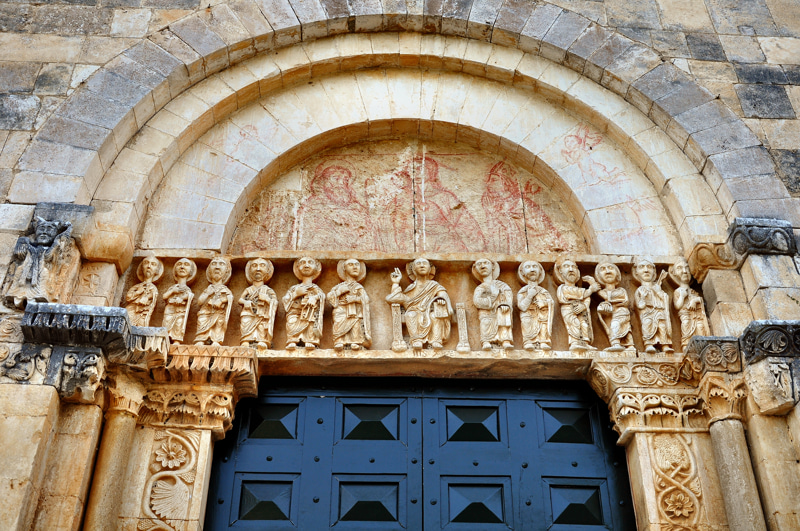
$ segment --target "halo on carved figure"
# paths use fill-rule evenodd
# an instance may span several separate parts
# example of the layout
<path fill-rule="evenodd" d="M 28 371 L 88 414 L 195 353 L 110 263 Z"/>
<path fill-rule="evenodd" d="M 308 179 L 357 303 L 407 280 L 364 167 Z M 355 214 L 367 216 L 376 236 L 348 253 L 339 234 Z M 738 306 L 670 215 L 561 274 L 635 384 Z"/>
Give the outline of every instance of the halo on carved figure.
<path fill-rule="evenodd" d="M 528 282 L 527 278 L 523 275 L 523 268 L 526 264 L 531 263 L 538 265 L 538 274 L 535 280 L 536 284 L 541 284 L 545 278 L 545 274 L 544 267 L 537 261 L 530 260 L 521 263 L 518 268 L 518 277 L 523 284 L 527 284 Z"/>
<path fill-rule="evenodd" d="M 631 273 L 633 278 L 639 283 L 643 283 L 643 281 L 640 277 L 638 273 L 638 266 L 641 264 L 648 263 L 652 265 L 656 275 L 657 269 L 653 261 L 647 258 L 640 258 L 634 261 Z"/>
<path fill-rule="evenodd" d="M 312 258 L 302 257 L 294 261 L 293 266 L 293 272 L 298 280 L 302 280 L 302 275 L 299 270 L 299 261 L 305 258 L 313 261 L 314 265 L 314 273 L 311 279 L 312 281 L 319 277 L 321 273 L 322 266 L 320 261 Z"/>
<path fill-rule="evenodd" d="M 484 280 L 477 271 L 476 266 L 477 263 L 482 260 L 488 260 L 492 265 L 492 270 L 491 279 L 496 281 L 499 277 L 500 271 L 500 266 L 496 261 L 485 259 L 480 259 L 473 263 L 471 270 L 474 278 L 480 283 L 484 282 Z"/>
<path fill-rule="evenodd" d="M 429 276 L 432 278 L 435 276 L 436 270 L 435 266 L 427 259 L 422 258 L 418 258 L 413 261 L 406 264 L 406 272 L 409 278 L 412 282 L 416 282 L 416 276 L 413 270 L 414 263 L 418 260 L 424 260 L 428 262 L 430 266 L 430 272 Z"/>
<path fill-rule="evenodd" d="M 157 282 L 162 276 L 164 272 L 164 266 L 162 262 L 156 257 L 154 253 L 148 253 L 142 260 L 139 264 L 136 271 L 137 277 L 140 282 L 144 282 L 143 266 L 146 260 L 150 258 L 154 259 L 158 265 L 156 272 L 150 282 Z"/>
<path fill-rule="evenodd" d="M 260 261 L 266 263 L 267 267 L 265 277 L 262 282 L 267 283 L 272 277 L 274 273 L 274 266 L 271 261 L 263 258 L 255 258 L 247 262 L 245 269 L 245 275 L 247 280 L 249 284 L 253 284 L 252 275 L 252 267 L 255 263 Z"/>
<path fill-rule="evenodd" d="M 595 268 L 595 278 L 602 284 L 606 284 L 601 278 L 600 271 L 600 267 L 604 265 L 608 265 L 612 266 L 615 272 L 615 284 L 620 285 L 622 281 L 622 276 L 619 268 L 616 264 L 609 262 L 599 262 Z"/>
<path fill-rule="evenodd" d="M 206 277 L 209 283 L 213 283 L 209 275 L 210 265 L 216 261 L 221 261 L 225 264 L 226 268 L 225 274 L 221 282 L 223 284 L 227 284 L 231 277 L 232 273 L 232 266 L 229 259 L 221 256 L 216 256 L 218 257 L 213 258 L 206 269 Z"/>
<path fill-rule="evenodd" d="M 554 267 L 554 276 L 559 284 L 564 284 L 565 280 L 561 272 L 561 268 L 565 263 L 570 262 L 577 264 L 574 260 L 566 257 L 560 256 L 556 261 Z"/>
<path fill-rule="evenodd" d="M 193 260 L 186 258 L 182 258 L 177 261 L 173 267 L 173 273 L 172 271 L 173 278 L 176 283 L 178 282 L 178 278 L 175 274 L 176 267 L 178 263 L 183 262 L 189 264 L 189 274 L 186 280 L 186 283 L 189 284 L 193 283 L 196 278 L 198 268 L 196 264 Z"/>
<path fill-rule="evenodd" d="M 350 259 L 340 260 L 337 264 L 337 273 L 339 277 L 342 281 L 346 281 L 349 277 L 345 272 L 344 268 L 347 262 L 354 261 L 358 263 L 360 267 L 359 273 L 355 281 L 361 282 L 365 278 L 367 270 L 366 269 L 366 264 L 356 259 Z"/>

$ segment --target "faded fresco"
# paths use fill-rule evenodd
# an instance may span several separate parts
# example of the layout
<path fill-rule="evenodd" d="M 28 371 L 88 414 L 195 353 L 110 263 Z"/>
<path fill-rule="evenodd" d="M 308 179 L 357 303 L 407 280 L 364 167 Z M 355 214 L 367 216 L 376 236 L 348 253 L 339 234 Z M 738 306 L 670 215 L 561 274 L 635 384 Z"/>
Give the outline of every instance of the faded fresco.
<path fill-rule="evenodd" d="M 312 158 L 275 180 L 249 207 L 235 234 L 230 253 L 241 253 L 271 249 L 292 250 L 352 250 L 390 252 L 491 252 L 513 254 L 588 250 L 584 236 L 566 205 L 528 172 L 496 156 L 458 144 L 409 140 L 388 140 L 365 143 L 331 150 Z"/>

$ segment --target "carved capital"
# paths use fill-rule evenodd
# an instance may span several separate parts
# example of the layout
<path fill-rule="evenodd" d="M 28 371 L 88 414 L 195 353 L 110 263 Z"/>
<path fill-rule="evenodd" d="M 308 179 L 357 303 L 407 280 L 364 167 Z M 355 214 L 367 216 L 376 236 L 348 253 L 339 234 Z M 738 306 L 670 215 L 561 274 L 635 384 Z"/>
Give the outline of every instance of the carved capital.
<path fill-rule="evenodd" d="M 733 373 L 740 372 L 742 367 L 738 338 L 734 337 L 708 337 L 696 336 L 691 338 L 686 350 L 682 373 L 683 377 L 687 379 L 699 379 L 707 372 L 726 372 Z"/>
<path fill-rule="evenodd" d="M 620 435 L 619 444 L 626 444 L 635 433 L 669 433 L 706 431 L 699 419 L 703 413 L 701 400 L 695 387 L 681 380 L 681 363 L 679 359 L 657 362 L 637 360 L 606 360 L 593 362 L 588 375 L 590 385 L 609 405 L 610 416 L 616 430 Z"/>
<path fill-rule="evenodd" d="M 739 375 L 712 373 L 707 373 L 700 382 L 699 390 L 702 401 L 703 410 L 707 416 L 709 425 L 717 421 L 731 419 L 741 420 L 742 416 L 744 403 L 747 395 L 747 389 L 743 378 Z"/>
<path fill-rule="evenodd" d="M 140 409 L 144 401 L 144 396 L 146 392 L 145 385 L 137 378 L 133 377 L 125 371 L 121 371 L 117 369 L 109 373 L 106 382 L 108 403 L 106 415 L 110 415 L 116 413 L 125 413 L 135 417 L 139 416 Z"/>
<path fill-rule="evenodd" d="M 591 365 L 588 375 L 589 383 L 598 395 L 607 402 L 619 390 L 625 388 L 663 389 L 675 387 L 680 383 L 680 364 L 678 360 L 661 362 L 637 360 L 595 360 Z"/>
<path fill-rule="evenodd" d="M 740 337 L 740 346 L 746 364 L 751 364 L 768 357 L 783 357 L 800 358 L 800 321 L 787 321 L 762 320 L 750 322 Z"/>
<path fill-rule="evenodd" d="M 171 345 L 165 364 L 149 366 L 153 380 L 145 395 L 140 421 L 145 424 L 212 430 L 217 438 L 230 428 L 235 405 L 240 398 L 257 395 L 257 358 L 255 349 L 239 347 L 184 345 Z"/>

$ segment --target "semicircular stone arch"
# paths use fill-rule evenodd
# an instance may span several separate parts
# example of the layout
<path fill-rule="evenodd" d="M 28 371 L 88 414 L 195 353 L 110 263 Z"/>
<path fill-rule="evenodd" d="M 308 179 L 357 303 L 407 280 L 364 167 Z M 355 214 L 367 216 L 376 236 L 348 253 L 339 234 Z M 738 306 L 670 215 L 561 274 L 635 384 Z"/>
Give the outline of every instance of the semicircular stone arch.
<path fill-rule="evenodd" d="M 321 76 L 311 83 L 300 83 L 273 92 L 214 125 L 178 158 L 166 175 L 150 207 L 139 247 L 153 249 L 193 247 L 225 251 L 242 213 L 258 193 L 299 162 L 327 148 L 388 137 L 407 136 L 430 140 L 455 142 L 482 149 L 530 170 L 546 188 L 553 191 L 582 229 L 592 251 L 605 254 L 629 254 L 646 247 L 655 255 L 683 254 L 676 228 L 686 223 L 686 215 L 718 225 L 721 231 L 725 221 L 710 189 L 672 142 L 641 115 L 638 125 L 631 119 L 625 125 L 638 133 L 639 165 L 620 144 L 631 142 L 622 135 L 615 142 L 605 126 L 603 131 L 529 88 L 509 86 L 462 72 L 382 68 Z M 683 187 L 694 187 L 700 200 L 691 211 L 676 211 L 677 201 L 673 202 L 673 212 L 668 212 L 660 193 L 671 197 Z M 556 85 L 567 71 L 545 73 L 551 65 L 541 59 L 535 62 L 542 71 L 542 79 Z M 670 164 L 653 162 L 650 180 L 644 173 L 651 158 L 670 153 Z M 134 140 L 132 146 L 152 144 L 146 138 Z M 659 178 L 676 168 L 684 174 Z"/>
<path fill-rule="evenodd" d="M 466 2 L 464 10 L 443 13 L 441 5 L 432 12 L 410 7 L 396 12 L 354 7 L 330 14 L 322 5 L 291 2 L 277 3 L 266 19 L 259 12 L 243 24 L 224 3 L 191 15 L 125 52 L 95 73 L 81 90 L 76 91 L 37 136 L 19 162 L 9 199 L 16 203 L 58 199 L 81 203 L 94 202 L 99 211 L 95 219 L 96 245 L 89 238 L 85 243 L 87 258 L 114 261 L 123 269 L 132 254 L 134 236 L 139 230 L 147 200 L 146 190 L 137 190 L 145 204 L 124 206 L 102 198 L 100 191 L 115 160 L 136 157 L 123 147 L 164 105 L 200 81 L 224 76 L 231 66 L 262 52 L 301 43 L 288 56 L 311 58 L 310 45 L 322 37 L 354 31 L 369 52 L 392 64 L 398 62 L 413 63 L 426 54 L 413 37 L 410 42 L 382 32 L 393 30 L 433 32 L 437 38 L 431 53 L 434 63 L 459 70 L 475 64 L 482 75 L 498 73 L 512 83 L 519 74 L 483 47 L 488 40 L 508 52 L 542 56 L 580 74 L 584 83 L 593 80 L 642 111 L 688 155 L 696 170 L 702 171 L 725 216 L 772 213 L 785 219 L 792 202 L 782 186 L 775 187 L 774 166 L 757 138 L 728 109 L 673 65 L 663 62 L 654 51 L 571 12 L 549 5 L 525 5 L 510 18 L 499 13 L 497 2 Z M 338 53 L 362 56 L 351 49 L 319 54 L 308 62 L 321 63 L 314 75 L 336 67 Z M 243 94 L 224 102 L 228 110 L 218 108 L 201 118 L 214 121 L 242 104 Z M 755 197 L 740 191 L 743 179 L 760 182 L 769 197 Z M 282 84 L 298 73 L 291 61 L 278 67 Z M 467 37 L 471 47 L 456 43 L 453 61 L 445 58 L 453 36 Z M 90 130 L 91 136 L 66 134 L 64 122 L 75 128 Z M 716 229 L 695 231 L 715 233 L 705 241 L 720 241 L 724 235 Z M 157 186 L 159 169 L 149 178 Z M 310 64 L 298 68 L 310 76 Z"/>

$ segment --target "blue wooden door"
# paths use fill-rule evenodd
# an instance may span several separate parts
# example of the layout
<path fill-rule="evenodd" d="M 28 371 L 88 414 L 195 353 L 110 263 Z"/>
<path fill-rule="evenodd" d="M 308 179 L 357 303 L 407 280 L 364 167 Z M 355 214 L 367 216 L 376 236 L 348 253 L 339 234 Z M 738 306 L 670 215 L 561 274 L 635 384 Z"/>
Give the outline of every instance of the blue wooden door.
<path fill-rule="evenodd" d="M 260 398 L 239 405 L 234 431 L 216 447 L 205 529 L 314 530 L 564 530 L 635 529 L 622 450 L 614 446 L 603 404 L 581 383 L 510 382 L 496 383 L 371 380 L 337 380 L 333 390 L 315 380 L 264 380 Z"/>

